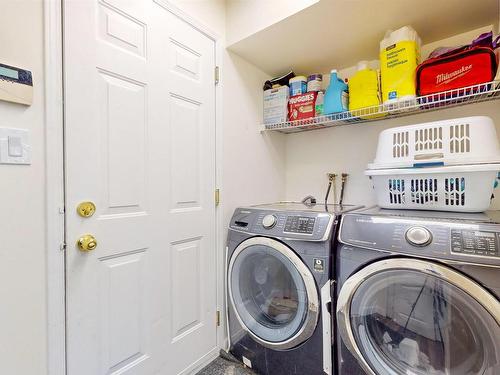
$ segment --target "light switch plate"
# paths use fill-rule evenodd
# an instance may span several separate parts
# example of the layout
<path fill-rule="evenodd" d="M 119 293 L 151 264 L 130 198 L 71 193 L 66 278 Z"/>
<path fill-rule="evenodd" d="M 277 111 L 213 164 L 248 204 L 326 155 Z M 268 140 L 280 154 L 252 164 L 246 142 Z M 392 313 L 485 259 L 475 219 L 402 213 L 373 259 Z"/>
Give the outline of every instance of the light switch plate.
<path fill-rule="evenodd" d="M 4 128 L 0 128 L 0 164 L 16 164 L 27 165 L 31 164 L 31 147 L 29 144 L 29 131 L 25 129 Z"/>
<path fill-rule="evenodd" d="M 8 155 L 11 157 L 22 157 L 23 155 L 22 139 L 18 136 L 9 136 L 8 139 Z"/>

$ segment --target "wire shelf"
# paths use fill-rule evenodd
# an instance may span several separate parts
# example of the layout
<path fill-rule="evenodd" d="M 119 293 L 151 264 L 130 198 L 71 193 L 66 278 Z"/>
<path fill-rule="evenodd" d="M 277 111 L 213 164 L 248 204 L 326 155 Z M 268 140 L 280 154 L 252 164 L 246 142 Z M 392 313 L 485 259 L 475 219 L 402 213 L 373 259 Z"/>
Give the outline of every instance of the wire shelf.
<path fill-rule="evenodd" d="M 320 116 L 303 120 L 292 121 L 270 124 L 263 124 L 260 131 L 276 131 L 284 133 L 292 133 L 352 124 L 357 123 L 370 122 L 405 116 L 474 103 L 498 99 L 500 99 L 500 80 L 485 83 L 418 97 L 412 100 L 400 101 L 390 105 L 385 104 L 329 115 Z"/>

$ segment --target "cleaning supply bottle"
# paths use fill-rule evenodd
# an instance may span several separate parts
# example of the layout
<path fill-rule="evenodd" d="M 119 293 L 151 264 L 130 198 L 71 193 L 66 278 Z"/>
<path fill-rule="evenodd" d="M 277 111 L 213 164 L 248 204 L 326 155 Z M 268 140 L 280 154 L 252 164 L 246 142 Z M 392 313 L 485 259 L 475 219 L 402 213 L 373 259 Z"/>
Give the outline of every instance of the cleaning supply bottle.
<path fill-rule="evenodd" d="M 380 44 L 381 83 L 382 89 L 382 100 L 385 105 L 395 104 L 401 101 L 411 100 L 416 98 L 416 89 L 415 72 L 420 60 L 420 47 L 421 41 L 416 31 L 411 26 L 405 26 L 395 31 L 389 30 Z"/>
<path fill-rule="evenodd" d="M 377 71 L 370 68 L 367 61 L 360 61 L 357 66 L 357 71 L 350 79 L 348 84 L 349 92 L 349 110 L 352 111 L 368 107 L 372 107 L 380 105 L 379 75 Z M 372 118 L 377 117 L 374 115 L 368 116 L 364 116 L 365 113 L 374 113 L 378 112 L 378 108 L 371 108 L 364 111 L 360 111 L 361 118 Z"/>
<path fill-rule="evenodd" d="M 324 115 L 343 112 L 348 110 L 348 87 L 342 79 L 338 78 L 336 69 L 331 70 L 330 81 L 329 85 L 325 93 L 324 100 Z"/>
<path fill-rule="evenodd" d="M 315 116 L 322 116 L 324 113 L 324 92 L 322 91 L 318 91 L 318 92 L 315 103 Z"/>

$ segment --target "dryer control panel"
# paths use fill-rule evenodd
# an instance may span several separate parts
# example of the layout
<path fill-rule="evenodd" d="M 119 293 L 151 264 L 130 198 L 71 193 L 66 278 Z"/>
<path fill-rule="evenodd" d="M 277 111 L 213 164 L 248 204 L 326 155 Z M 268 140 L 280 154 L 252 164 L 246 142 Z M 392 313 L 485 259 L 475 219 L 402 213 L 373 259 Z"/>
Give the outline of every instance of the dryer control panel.
<path fill-rule="evenodd" d="M 451 248 L 452 252 L 473 255 L 500 257 L 499 246 L 499 241 L 500 233 L 487 231 L 473 230 L 465 230 L 451 229 Z"/>
<path fill-rule="evenodd" d="M 283 211 L 275 211 L 250 208 L 242 208 L 236 210 L 230 223 L 230 229 L 237 230 L 243 232 L 273 237 L 311 241 L 324 241 L 330 238 L 333 226 L 336 222 L 336 218 L 335 214 L 317 212 Z"/>
<path fill-rule="evenodd" d="M 349 245 L 400 254 L 405 254 L 438 259 L 444 259 L 500 265 L 500 224 L 479 223 L 450 219 L 417 218 L 380 215 L 346 214 L 343 219 L 340 230 L 340 241 Z"/>

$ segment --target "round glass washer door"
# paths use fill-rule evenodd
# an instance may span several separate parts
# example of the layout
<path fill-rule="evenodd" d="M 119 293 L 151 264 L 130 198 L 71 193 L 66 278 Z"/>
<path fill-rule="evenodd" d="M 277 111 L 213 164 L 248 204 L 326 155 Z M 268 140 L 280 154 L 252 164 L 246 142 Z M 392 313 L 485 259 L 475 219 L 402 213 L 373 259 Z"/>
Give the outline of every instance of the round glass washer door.
<path fill-rule="evenodd" d="M 411 259 L 391 259 L 376 262 L 353 275 L 343 284 L 337 303 L 337 322 L 343 341 L 368 374 L 385 375 L 474 375 L 478 374 L 489 375 L 500 374 L 500 303 L 496 298 L 474 281 L 447 267 L 426 261 Z"/>
<path fill-rule="evenodd" d="M 244 241 L 237 247 L 232 255 L 228 269 L 228 287 L 230 300 L 236 315 L 241 325 L 256 341 L 269 348 L 284 350 L 297 346 L 308 339 L 313 333 L 317 324 L 319 309 L 319 298 L 313 275 L 299 257 L 287 246 L 282 243 L 272 239 L 263 237 L 254 237 Z"/>

